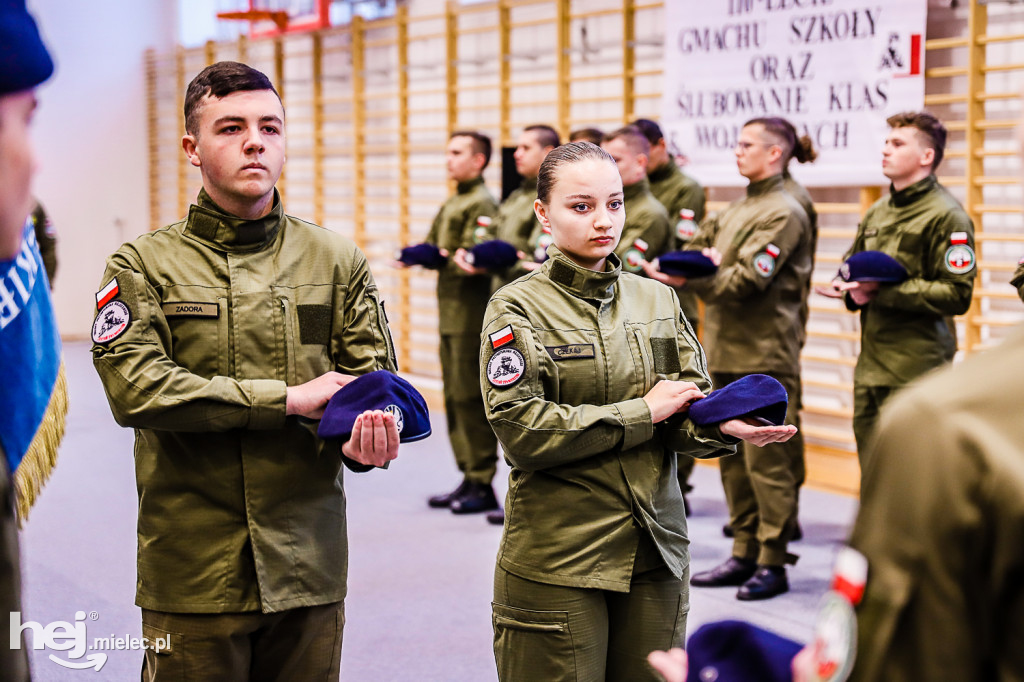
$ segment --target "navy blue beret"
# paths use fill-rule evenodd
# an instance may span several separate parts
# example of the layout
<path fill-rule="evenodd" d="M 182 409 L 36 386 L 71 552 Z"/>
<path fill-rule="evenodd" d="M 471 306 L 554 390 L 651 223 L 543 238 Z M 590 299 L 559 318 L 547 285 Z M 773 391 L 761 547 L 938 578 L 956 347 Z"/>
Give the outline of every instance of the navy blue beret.
<path fill-rule="evenodd" d="M 715 274 L 719 268 L 711 259 L 696 250 L 688 250 L 686 251 L 674 251 L 666 253 L 658 257 L 658 270 L 666 274 L 697 278 Z"/>
<path fill-rule="evenodd" d="M 411 442 L 423 439 L 431 434 L 428 408 L 422 395 L 407 381 L 387 370 L 378 370 L 358 377 L 336 392 L 328 402 L 318 428 L 318 435 L 322 438 L 347 440 L 359 415 L 368 410 L 380 410 L 394 415 L 400 434 L 400 442 Z"/>
<path fill-rule="evenodd" d="M 425 243 L 415 245 L 406 247 L 402 249 L 397 257 L 398 260 L 407 265 L 417 265 L 425 267 L 429 269 L 438 269 L 444 266 L 447 262 L 447 257 L 441 255 L 438 247 L 432 244 Z"/>
<path fill-rule="evenodd" d="M 691 636 L 686 647 L 689 661 L 687 682 L 705 682 L 710 679 L 719 682 L 792 682 L 791 661 L 802 648 L 801 644 L 745 622 L 728 620 L 703 625 Z"/>
<path fill-rule="evenodd" d="M 491 240 L 474 246 L 466 255 L 466 261 L 471 265 L 485 269 L 502 269 L 510 267 L 519 261 L 517 249 L 510 243 L 500 240 Z"/>
<path fill-rule="evenodd" d="M 771 425 L 780 425 L 784 423 L 788 404 L 788 396 L 782 384 L 772 377 L 762 374 L 752 374 L 743 377 L 721 388 L 712 391 L 708 396 L 693 403 L 689 409 L 689 417 L 695 424 L 706 425 L 746 416 L 764 420 Z"/>
<path fill-rule="evenodd" d="M 873 281 L 887 283 L 898 283 L 907 279 L 909 273 L 896 259 L 881 251 L 868 250 L 859 252 L 854 254 L 842 264 L 839 270 L 839 277 L 845 281 Z"/>
<path fill-rule="evenodd" d="M 35 22 L 26 9 L 25 0 L 0 0 L 0 95 L 24 91 L 34 87 L 46 80 L 53 72 L 54 66 L 50 56 L 42 41 Z"/>

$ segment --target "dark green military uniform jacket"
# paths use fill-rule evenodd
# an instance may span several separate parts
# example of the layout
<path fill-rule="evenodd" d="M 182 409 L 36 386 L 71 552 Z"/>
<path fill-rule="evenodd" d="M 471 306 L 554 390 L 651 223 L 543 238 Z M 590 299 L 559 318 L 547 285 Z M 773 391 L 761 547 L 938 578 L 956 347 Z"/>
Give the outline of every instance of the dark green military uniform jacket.
<path fill-rule="evenodd" d="M 697 226 L 703 220 L 705 213 L 705 193 L 703 188 L 697 181 L 683 173 L 673 159 L 669 158 L 667 162 L 648 175 L 651 190 L 656 199 L 664 206 L 668 214 L 670 224 L 675 226 L 672 244 L 666 251 L 686 248 L 695 235 Z M 686 288 L 676 289 L 681 307 L 689 320 L 693 321 L 697 319 L 698 313 L 697 296 Z M 692 211 L 692 216 L 683 216 L 683 210 Z"/>
<path fill-rule="evenodd" d="M 723 256 L 717 273 L 711 277 L 692 279 L 687 282 L 707 303 L 705 319 L 710 368 L 714 372 L 799 374 L 799 357 L 806 335 L 807 304 L 813 260 L 811 226 L 806 214 L 797 201 L 783 189 L 783 177 L 779 175 L 748 184 L 745 198 L 733 202 L 722 211 L 706 220 L 689 246 L 695 249 L 715 246 Z"/>
<path fill-rule="evenodd" d="M 861 348 L 854 376 L 856 384 L 866 386 L 902 386 L 930 370 L 951 360 L 956 352 L 956 337 L 949 316 L 963 314 L 970 306 L 975 275 L 974 234 L 973 224 L 955 198 L 939 184 L 933 175 L 876 202 L 868 211 L 859 225 L 854 243 L 844 258 L 865 250 L 880 250 L 897 259 L 908 270 L 909 278 L 900 284 L 882 285 L 876 298 L 861 309 Z M 848 295 L 847 308 L 857 309 Z"/>
<path fill-rule="evenodd" d="M 437 289 L 440 334 L 478 334 L 486 305 L 491 292 L 490 275 L 468 275 L 456 265 L 451 258 L 459 248 L 468 249 L 492 237 L 491 218 L 497 211 L 497 204 L 486 188 L 482 176 L 473 180 L 458 183 L 456 192 L 442 206 L 433 222 L 426 241 L 450 252 L 449 262 L 438 272 Z"/>
<path fill-rule="evenodd" d="M 672 234 L 667 212 L 651 192 L 649 181 L 645 178 L 638 182 L 624 188 L 625 223 L 620 240 L 615 252 L 622 261 L 624 271 L 636 273 L 642 272 L 641 262 L 645 259 L 651 261 L 672 248 Z"/>
<path fill-rule="evenodd" d="M 377 289 L 362 252 L 347 238 L 284 214 L 277 193 L 271 214 L 250 222 L 223 213 L 202 190 L 187 219 L 127 243 L 108 259 L 102 283 L 116 282 L 116 294 L 98 315 L 98 324 L 125 309 L 128 317 L 102 333 L 93 347 L 94 361 L 117 423 L 136 429 L 135 462 L 139 496 L 137 605 L 165 612 L 270 612 L 340 601 L 346 595 L 347 555 L 346 515 L 340 447 L 317 438 L 317 423 L 286 415 L 286 387 L 304 383 L 332 370 L 354 375 L 395 368 L 390 338 Z"/>
<path fill-rule="evenodd" d="M 1024 394 L 1024 332 L 1018 330 L 995 348 L 973 355 L 955 367 L 932 375 L 895 396 L 882 413 L 863 480 L 861 505 L 849 544 L 868 559 L 866 591 L 857 611 L 858 651 L 852 679 L 857 682 L 915 682 L 927 680 L 1018 682 L 1024 679 L 1024 541 Z"/>
<path fill-rule="evenodd" d="M 51 285 L 54 281 L 58 266 L 56 250 L 57 237 L 56 230 L 41 204 L 37 203 L 30 216 L 46 272 Z"/>
<path fill-rule="evenodd" d="M 668 568 L 679 578 L 688 565 L 688 541 L 682 495 L 677 480 L 675 452 L 700 458 L 733 453 L 732 440 L 713 427 L 697 427 L 682 414 L 655 425 L 643 396 L 661 379 L 692 381 L 706 393 L 711 389 L 703 352 L 668 286 L 622 272 L 618 258 L 611 255 L 605 273 L 577 267 L 552 245 L 549 259 L 540 269 L 497 291 L 487 308 L 481 353 L 481 383 L 489 420 L 511 465 L 505 529 L 497 561 L 504 570 L 528 579 L 549 584 L 628 591 L 641 532 L 652 538 Z"/>
<path fill-rule="evenodd" d="M 535 235 L 540 232 L 540 224 L 534 210 L 534 203 L 537 198 L 537 178 L 523 178 L 521 186 L 512 192 L 500 205 L 493 225 L 496 238 L 510 243 L 527 256 L 528 262 L 534 262 Z M 494 289 L 499 288 L 528 272 L 521 262 L 494 276 Z"/>
<path fill-rule="evenodd" d="M 1013 274 L 1010 284 L 1018 290 L 1019 297 L 1024 301 L 1024 258 L 1022 258 Z"/>

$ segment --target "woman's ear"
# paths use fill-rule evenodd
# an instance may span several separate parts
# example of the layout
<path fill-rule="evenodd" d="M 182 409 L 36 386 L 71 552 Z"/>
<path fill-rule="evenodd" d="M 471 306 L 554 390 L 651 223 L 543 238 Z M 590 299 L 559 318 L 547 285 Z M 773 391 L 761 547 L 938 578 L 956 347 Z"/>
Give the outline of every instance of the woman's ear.
<path fill-rule="evenodd" d="M 537 198 L 534 203 L 534 210 L 537 217 L 543 227 L 550 229 L 550 223 L 545 205 Z"/>

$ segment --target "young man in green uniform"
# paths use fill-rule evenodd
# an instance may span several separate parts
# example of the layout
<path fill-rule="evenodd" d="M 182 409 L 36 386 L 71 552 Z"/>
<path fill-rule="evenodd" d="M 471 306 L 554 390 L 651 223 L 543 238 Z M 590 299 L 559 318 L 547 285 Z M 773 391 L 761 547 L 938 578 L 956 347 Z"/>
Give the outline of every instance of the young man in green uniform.
<path fill-rule="evenodd" d="M 523 177 L 522 184 L 501 203 L 493 225 L 495 238 L 511 243 L 524 255 L 517 264 L 506 270 L 495 274 L 494 283 L 495 290 L 541 265 L 535 261 L 534 253 L 542 228 L 534 213 L 533 204 L 536 198 L 537 177 L 541 163 L 549 152 L 560 144 L 559 135 L 552 127 L 545 125 L 533 125 L 524 129 L 519 137 L 514 155 L 517 172 Z"/>
<path fill-rule="evenodd" d="M 975 275 L 974 226 L 957 200 L 937 182 L 934 173 L 942 159 L 946 137 L 945 127 L 933 116 L 924 112 L 900 114 L 887 119 L 891 129 L 884 145 L 882 171 L 891 182 L 890 195 L 876 202 L 863 217 L 853 244 L 844 258 L 865 250 L 880 250 L 894 257 L 908 270 L 909 279 L 892 285 L 875 282 L 836 282 L 850 310 L 861 311 L 861 347 L 854 375 L 854 410 L 853 425 L 862 471 L 865 466 L 868 442 L 881 406 L 894 392 L 928 371 L 951 361 L 956 351 L 956 336 L 952 316 L 965 313 L 970 306 Z"/>
<path fill-rule="evenodd" d="M 1024 301 L 1024 258 L 1021 258 L 1013 275 L 1010 281 L 1010 284 L 1017 289 L 1019 297 Z"/>
<path fill-rule="evenodd" d="M 558 132 L 546 125 L 533 125 L 525 128 L 519 136 L 514 154 L 516 169 L 523 179 L 520 187 L 513 191 L 501 204 L 490 229 L 495 238 L 512 244 L 520 254 L 520 260 L 509 268 L 496 272 L 474 266 L 465 261 L 465 250 L 456 251 L 455 263 L 470 276 L 489 274 L 493 276 L 493 291 L 541 266 L 533 259 L 537 241 L 543 233 L 533 207 L 537 191 L 537 178 L 541 163 L 549 152 L 560 144 Z M 500 507 L 486 513 L 488 522 L 500 526 L 504 520 L 504 511 Z"/>
<path fill-rule="evenodd" d="M 0 301 L 0 346 L 7 357 L 0 357 L 4 389 L 13 393 L 28 392 L 43 369 L 34 366 L 14 377 L 8 374 L 5 360 L 23 363 L 29 354 L 16 354 L 19 348 L 7 345 L 6 337 L 16 325 L 18 317 L 27 318 L 32 312 L 17 287 L 25 288 L 24 268 L 17 272 L 17 261 L 26 262 L 26 222 L 33 205 L 31 186 L 36 167 L 29 128 L 37 105 L 35 88 L 51 76 L 54 66 L 33 19 L 27 12 L 24 0 L 0 0 L 0 265 L 0 282 L 4 295 Z M 11 434 L 4 432 L 0 434 L 0 616 L 0 679 L 12 682 L 24 682 L 30 679 L 29 661 L 23 633 L 19 648 L 11 648 L 11 621 L 21 610 L 21 575 L 14 472 L 9 465 L 9 453 L 4 446 Z M 43 344 L 40 325 L 36 322 L 21 341 L 30 347 Z M 34 430 L 39 424 L 34 421 L 27 426 Z M 36 289 L 32 286 L 32 298 L 37 298 Z M 16 283 L 11 274 L 18 274 Z"/>
<path fill-rule="evenodd" d="M 672 237 L 668 214 L 665 208 L 653 195 L 647 176 L 650 148 L 650 144 L 640 130 L 633 126 L 626 126 L 605 135 L 601 145 L 615 160 L 623 183 L 625 198 L 626 221 L 616 253 L 622 261 L 624 271 L 643 274 L 642 263 L 654 259 L 672 248 Z"/>
<path fill-rule="evenodd" d="M 489 138 L 475 131 L 457 131 L 451 135 L 447 146 L 446 161 L 449 178 L 457 183 L 456 192 L 443 205 L 434 220 L 426 240 L 452 256 L 438 274 L 437 289 L 443 393 L 450 441 L 463 481 L 451 492 L 431 497 L 427 503 L 433 508 L 449 508 L 456 514 L 483 512 L 496 509 L 498 505 L 492 485 L 497 463 L 497 441 L 487 421 L 479 388 L 479 368 L 477 360 L 484 312 L 491 293 L 491 277 L 486 274 L 471 274 L 463 269 L 465 250 L 488 239 L 491 233 L 491 220 L 499 208 L 485 186 L 482 174 L 490 159 L 491 143 Z"/>
<path fill-rule="evenodd" d="M 686 281 L 705 301 L 708 362 L 714 384 L 718 389 L 750 373 L 767 373 L 782 382 L 789 396 L 787 422 L 799 427 L 801 399 L 799 354 L 804 342 L 807 299 L 812 269 L 812 233 L 809 219 L 799 203 L 783 187 L 783 170 L 791 158 L 805 159 L 811 149 L 808 137 L 797 139 L 791 126 L 777 118 L 750 120 L 742 129 L 736 149 L 738 171 L 749 180 L 746 195 L 703 224 L 690 246 L 701 249 L 721 266 L 714 276 Z M 800 432 L 789 442 L 762 447 L 743 445 L 735 457 L 722 458 L 720 465 L 734 536 L 732 557 L 714 569 L 694 575 L 690 583 L 697 586 L 741 586 L 736 597 L 743 600 L 768 599 L 789 590 L 785 566 L 796 559 L 786 551 L 796 529 L 798 482 L 803 460 L 803 441 Z"/>
<path fill-rule="evenodd" d="M 670 223 L 676 225 L 671 250 L 685 249 L 696 233 L 696 227 L 705 216 L 705 192 L 703 187 L 694 179 L 682 172 L 667 148 L 667 144 L 660 126 L 654 121 L 647 119 L 638 119 L 631 124 L 641 131 L 650 144 L 649 160 L 647 173 L 651 191 L 655 197 L 667 210 Z M 699 309 L 696 295 L 684 287 L 675 289 L 681 309 L 695 331 L 699 331 Z M 695 458 L 681 457 L 678 464 L 679 482 L 684 495 L 692 490 L 689 480 L 695 464 Z"/>
<path fill-rule="evenodd" d="M 204 186 L 186 219 L 125 244 L 107 260 L 92 333 L 94 361 L 117 423 L 136 429 L 136 475 L 139 492 L 137 604 L 142 608 L 143 635 L 171 643 L 165 651 L 146 651 L 142 679 L 180 680 L 185 670 L 200 670 L 207 679 L 246 679 L 255 674 L 274 679 L 337 679 L 339 673 L 348 557 L 342 464 L 358 472 L 384 465 L 397 455 L 399 437 L 394 418 L 379 411 L 362 413 L 345 445 L 319 440 L 316 421 L 333 394 L 356 376 L 380 369 L 395 370 L 393 350 L 378 292 L 363 254 L 349 239 L 285 214 L 275 186 L 285 161 L 285 116 L 279 96 L 265 75 L 243 64 L 222 61 L 203 70 L 187 87 L 183 148 L 191 164 L 200 170 Z"/>

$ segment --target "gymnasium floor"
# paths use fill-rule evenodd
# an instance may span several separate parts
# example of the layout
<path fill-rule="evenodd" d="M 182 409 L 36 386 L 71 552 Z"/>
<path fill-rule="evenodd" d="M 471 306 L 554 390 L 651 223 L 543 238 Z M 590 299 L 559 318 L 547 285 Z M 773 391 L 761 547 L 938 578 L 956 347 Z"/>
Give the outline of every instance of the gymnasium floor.
<path fill-rule="evenodd" d="M 434 436 L 406 447 L 389 470 L 347 475 L 351 560 L 341 680 L 356 682 L 418 681 L 431 682 L 485 682 L 496 679 L 491 648 L 490 610 L 491 580 L 500 527 L 488 525 L 482 516 L 457 517 L 446 510 L 429 510 L 425 503 L 427 496 L 451 488 L 459 481 L 445 436 L 443 414 L 433 414 Z M 139 610 L 134 606 L 136 497 L 132 459 L 133 433 L 114 424 L 91 362 L 87 343 L 70 343 L 65 349 L 72 406 L 59 464 L 22 534 L 24 589 L 22 622 L 75 622 L 77 611 L 90 643 L 97 637 L 138 638 L 141 634 Z M 801 520 L 806 538 L 790 548 L 802 558 L 789 572 L 792 592 L 764 603 L 737 602 L 734 588 L 692 588 L 689 632 L 706 622 L 729 618 L 746 619 L 802 642 L 809 638 L 818 601 L 828 586 L 833 555 L 843 540 L 857 507 L 853 498 L 807 489 L 802 496 Z M 690 523 L 692 571 L 708 569 L 728 557 L 730 541 L 720 535 L 727 511 L 715 467 L 697 466 Z M 47 658 L 50 653 L 68 660 L 71 653 L 46 649 L 32 652 L 34 680 L 138 680 L 142 651 L 104 650 L 108 657 L 100 671 L 67 669 Z M 498 489 L 504 493 L 506 468 L 499 471 Z"/>

